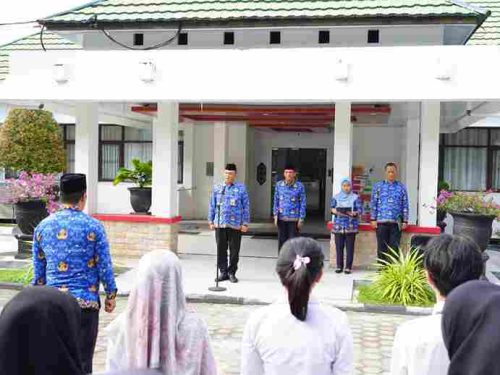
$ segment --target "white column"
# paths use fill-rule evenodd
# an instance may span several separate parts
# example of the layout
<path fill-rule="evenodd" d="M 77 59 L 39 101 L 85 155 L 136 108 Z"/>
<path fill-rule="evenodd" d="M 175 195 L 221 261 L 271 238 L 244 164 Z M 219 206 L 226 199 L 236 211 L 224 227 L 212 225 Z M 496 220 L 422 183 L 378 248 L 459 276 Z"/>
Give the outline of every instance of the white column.
<path fill-rule="evenodd" d="M 153 154 L 152 158 L 153 164 L 152 206 L 151 211 L 153 215 L 161 217 L 174 217 L 178 215 L 177 199 L 178 143 L 178 102 L 158 102 L 158 110 L 156 119 L 153 122 Z"/>
<path fill-rule="evenodd" d="M 194 165 L 194 124 L 187 122 L 182 124 L 181 129 L 183 131 L 184 151 L 183 156 L 184 154 L 183 186 L 187 189 L 192 189 L 194 186 L 194 172 L 195 174 Z"/>
<path fill-rule="evenodd" d="M 440 118 L 440 102 L 422 102 L 421 107 L 421 113 L 420 156 L 419 198 L 418 213 L 418 222 L 419 226 L 432 227 L 436 226 L 436 213 L 428 207 L 434 206 L 437 192 L 439 156 L 439 140 Z"/>
<path fill-rule="evenodd" d="M 247 149 L 248 131 L 248 127 L 246 123 L 232 123 L 227 125 L 229 134 L 228 141 L 228 151 L 227 162 L 235 163 L 237 166 L 237 178 L 239 182 L 246 184 L 248 172 L 247 167 Z"/>
<path fill-rule="evenodd" d="M 178 195 L 178 203 L 179 213 L 183 218 L 190 219 L 195 218 L 195 209 L 196 207 L 194 199 L 195 190 L 195 169 L 194 162 L 195 164 L 194 155 L 194 124 L 190 122 L 184 122 L 179 126 L 183 133 L 183 143 L 184 147 L 183 154 L 183 179 L 181 188 Z"/>
<path fill-rule="evenodd" d="M 352 165 L 353 141 L 353 127 L 351 121 L 351 102 L 337 102 L 335 105 L 334 140 L 334 150 L 333 171 L 334 175 L 333 190 L 333 194 L 340 192 L 340 183 L 342 178 L 351 176 Z"/>
<path fill-rule="evenodd" d="M 229 147 L 229 131 L 227 123 L 222 122 L 220 123 L 215 123 L 214 126 L 214 183 L 218 181 L 224 170 L 225 166 L 228 161 Z"/>
<path fill-rule="evenodd" d="M 408 191 L 409 203 L 409 223 L 414 225 L 417 221 L 418 211 L 418 195 L 419 173 L 420 140 L 420 103 L 408 103 L 408 117 L 406 129 L 405 146 L 405 170 L 403 178 Z"/>
<path fill-rule="evenodd" d="M 98 207 L 98 154 L 99 130 L 98 107 L 98 103 L 78 103 L 75 108 L 76 121 L 75 132 L 75 173 L 86 173 L 87 185 L 87 202 L 85 210 L 88 214 L 97 213 Z"/>

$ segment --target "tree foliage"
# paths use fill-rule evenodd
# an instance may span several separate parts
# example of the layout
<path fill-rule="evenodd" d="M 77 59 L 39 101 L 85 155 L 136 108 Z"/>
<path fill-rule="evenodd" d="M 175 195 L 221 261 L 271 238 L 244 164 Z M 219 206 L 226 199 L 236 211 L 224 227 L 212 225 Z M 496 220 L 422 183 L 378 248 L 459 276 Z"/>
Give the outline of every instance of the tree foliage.
<path fill-rule="evenodd" d="M 0 130 L 0 167 L 8 168 L 19 171 L 25 171 L 29 173 L 55 173 L 62 172 L 65 167 L 65 151 L 60 129 L 50 112 L 43 110 L 19 109 L 11 109 Z"/>

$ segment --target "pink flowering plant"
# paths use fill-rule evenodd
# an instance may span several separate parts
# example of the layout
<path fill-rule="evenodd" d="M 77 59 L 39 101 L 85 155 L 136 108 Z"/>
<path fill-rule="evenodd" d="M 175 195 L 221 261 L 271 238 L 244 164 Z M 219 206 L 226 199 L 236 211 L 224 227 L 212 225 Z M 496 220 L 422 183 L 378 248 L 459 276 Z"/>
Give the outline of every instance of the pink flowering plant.
<path fill-rule="evenodd" d="M 22 171 L 17 179 L 7 179 L 4 185 L 0 187 L 0 203 L 7 204 L 14 204 L 22 202 L 26 202 L 36 200 L 41 200 L 46 203 L 47 212 L 51 213 L 56 211 L 61 207 L 57 201 L 58 199 L 57 179 L 55 174 L 46 174 L 36 173 L 30 174 Z"/>
<path fill-rule="evenodd" d="M 472 193 L 458 192 L 450 192 L 442 189 L 436 200 L 436 208 L 438 211 L 468 213 L 491 216 L 494 216 L 498 219 L 500 219 L 500 205 L 494 202 L 493 196 L 491 195 L 492 191 Z"/>

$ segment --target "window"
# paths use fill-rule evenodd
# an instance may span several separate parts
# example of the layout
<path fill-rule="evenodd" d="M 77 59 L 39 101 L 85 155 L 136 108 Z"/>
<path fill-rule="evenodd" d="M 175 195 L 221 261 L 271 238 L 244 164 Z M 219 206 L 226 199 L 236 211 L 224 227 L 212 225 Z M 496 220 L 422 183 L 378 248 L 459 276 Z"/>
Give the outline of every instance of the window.
<path fill-rule="evenodd" d="M 114 125 L 100 125 L 99 166 L 99 181 L 112 181 L 118 169 L 121 167 L 132 168 L 131 160 L 137 158 L 144 162 L 148 161 L 152 159 L 152 135 L 150 130 L 145 130 Z"/>
<path fill-rule="evenodd" d="M 100 130 L 99 153 L 99 181 L 112 181 L 120 167 L 132 168 L 132 159 L 137 158 L 144 162 L 152 160 L 152 134 L 151 130 L 147 130 L 113 125 L 101 125 Z M 183 183 L 184 151 L 183 131 L 180 131 L 178 145 L 178 184 Z"/>
<path fill-rule="evenodd" d="M 474 128 L 468 128 L 453 134 L 444 134 L 441 138 L 441 151 L 440 178 L 449 182 L 453 190 L 470 191 L 482 191 L 490 189 L 500 191 L 500 129 Z"/>
<path fill-rule="evenodd" d="M 281 32 L 277 31 L 271 31 L 270 34 L 270 44 L 280 44 L 281 42 Z"/>
<path fill-rule="evenodd" d="M 178 45 L 188 45 L 188 33 L 184 32 L 185 33 L 179 33 L 178 40 Z"/>
<path fill-rule="evenodd" d="M 134 40 L 133 42 L 134 46 L 143 46 L 144 44 L 144 34 L 140 33 L 134 33 L 133 36 Z"/>
<path fill-rule="evenodd" d="M 234 45 L 234 32 L 224 32 L 224 45 Z"/>
<path fill-rule="evenodd" d="M 66 164 L 65 173 L 75 173 L 75 125 L 71 124 L 61 124 L 60 127 L 63 140 L 64 144 L 64 148 L 66 153 Z"/>
<path fill-rule="evenodd" d="M 368 30 L 367 41 L 370 44 L 375 44 L 379 43 L 379 30 Z"/>
<path fill-rule="evenodd" d="M 319 44 L 329 44 L 330 42 L 330 32 L 328 31 L 322 30 L 320 31 L 319 32 L 319 41 L 318 39 Z"/>

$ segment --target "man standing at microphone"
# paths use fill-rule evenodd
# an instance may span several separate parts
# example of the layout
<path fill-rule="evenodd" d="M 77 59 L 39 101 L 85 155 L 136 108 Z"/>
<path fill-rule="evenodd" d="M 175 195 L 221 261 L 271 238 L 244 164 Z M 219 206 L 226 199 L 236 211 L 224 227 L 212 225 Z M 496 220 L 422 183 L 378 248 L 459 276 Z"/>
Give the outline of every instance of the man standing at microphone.
<path fill-rule="evenodd" d="M 217 248 L 217 261 L 220 274 L 217 281 L 222 281 L 229 280 L 233 283 L 237 283 L 236 273 L 239 259 L 239 255 L 242 233 L 248 232 L 249 216 L 249 198 L 245 185 L 235 181 L 237 172 L 236 165 L 231 163 L 226 165 L 224 173 L 224 182 L 214 186 L 212 191 L 209 205 L 208 220 L 210 229 L 215 229 Z M 228 266 L 228 246 L 230 254 Z"/>

